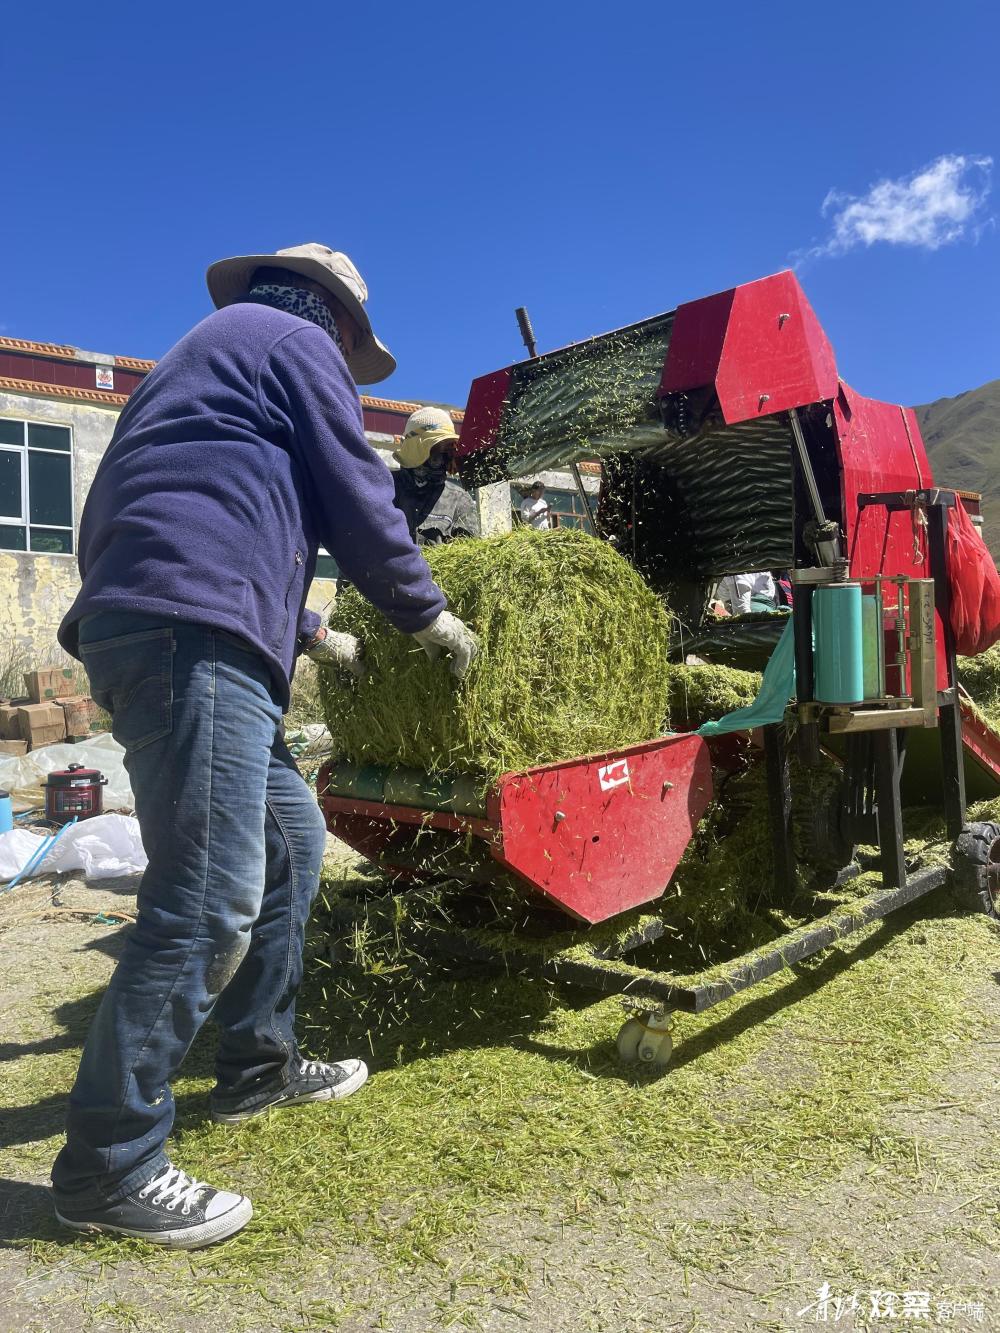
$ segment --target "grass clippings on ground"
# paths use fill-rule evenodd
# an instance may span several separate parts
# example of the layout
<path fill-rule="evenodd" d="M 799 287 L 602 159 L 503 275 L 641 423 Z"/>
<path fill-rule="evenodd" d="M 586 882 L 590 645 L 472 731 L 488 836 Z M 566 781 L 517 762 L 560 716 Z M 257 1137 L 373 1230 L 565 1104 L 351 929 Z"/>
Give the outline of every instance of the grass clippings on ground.
<path fill-rule="evenodd" d="M 678 1017 L 674 1063 L 661 1078 L 618 1064 L 613 1042 L 623 1016 L 619 1003 L 515 976 L 490 976 L 399 947 L 403 933 L 374 926 L 342 941 L 335 966 L 329 959 L 322 904 L 312 934 L 310 976 L 302 1002 L 305 1040 L 316 1055 L 364 1054 L 377 1074 L 367 1089 L 342 1105 L 307 1107 L 251 1122 L 235 1132 L 207 1122 L 212 1043 L 200 1041 L 176 1086 L 179 1124 L 171 1152 L 186 1168 L 215 1183 L 248 1190 L 256 1215 L 248 1230 L 218 1249 L 180 1255 L 106 1238 L 71 1240 L 48 1224 L 29 1240 L 31 1280 L 57 1289 L 67 1272 L 129 1274 L 118 1297 L 105 1299 L 93 1327 L 155 1327 L 136 1291 L 165 1286 L 184 1311 L 169 1328 L 487 1327 L 499 1304 L 521 1310 L 529 1275 L 518 1257 L 532 1235 L 596 1229 L 597 1263 L 607 1262 L 605 1231 L 641 1247 L 655 1228 L 660 1255 L 682 1258 L 693 1283 L 715 1284 L 735 1258 L 761 1254 L 730 1218 L 668 1234 L 655 1222 L 677 1188 L 715 1190 L 726 1201 L 754 1198 L 757 1217 L 786 1199 L 821 1201 L 846 1171 L 857 1194 L 870 1177 L 890 1202 L 895 1188 L 922 1172 L 962 1206 L 947 1220 L 965 1236 L 988 1236 L 996 1220 L 997 1159 L 949 1154 L 897 1120 L 897 1104 L 932 1108 L 950 1100 L 941 1081 L 952 1060 L 973 1047 L 984 1021 L 974 984 L 996 966 L 997 934 L 985 917 L 957 915 L 942 893 L 703 1015 Z M 20 1018 L 25 1051 L 9 1060 L 0 1092 L 0 1118 L 16 1146 L 0 1155 L 0 1174 L 44 1173 L 58 1143 L 59 1107 L 75 1072 L 78 1039 L 97 1002 L 90 992 L 71 997 L 65 972 L 50 987 L 72 1040 L 42 1038 L 44 1003 Z M 325 893 L 370 893 L 379 883 L 369 869 L 347 857 L 331 868 Z M 441 1292 L 421 1326 L 403 1322 L 416 1289 Z"/>

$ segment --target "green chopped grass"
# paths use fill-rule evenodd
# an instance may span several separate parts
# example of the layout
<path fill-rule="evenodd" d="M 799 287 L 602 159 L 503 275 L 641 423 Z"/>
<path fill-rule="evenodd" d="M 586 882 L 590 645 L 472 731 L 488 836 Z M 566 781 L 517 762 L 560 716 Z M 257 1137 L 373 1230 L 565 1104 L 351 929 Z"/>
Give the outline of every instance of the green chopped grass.
<path fill-rule="evenodd" d="M 353 588 L 339 598 L 330 625 L 361 637 L 371 672 L 360 684 L 328 671 L 321 681 L 327 721 L 338 754 L 351 762 L 399 765 L 431 772 L 446 770 L 497 778 L 501 773 L 627 745 L 659 735 L 666 718 L 667 617 L 663 606 L 630 565 L 607 544 L 569 528 L 543 533 L 523 528 L 511 534 L 482 540 L 457 541 L 428 551 L 429 564 L 450 605 L 478 634 L 482 649 L 463 685 L 457 686 L 443 659 L 432 664 L 412 637 L 398 632 Z"/>
<path fill-rule="evenodd" d="M 995 966 L 998 935 L 985 916 L 957 915 L 941 893 L 700 1016 L 678 1016 L 674 1062 L 662 1077 L 618 1065 L 613 1042 L 623 1016 L 619 1002 L 476 967 L 455 968 L 410 943 L 399 904 L 382 903 L 328 955 L 327 913 L 336 897 L 381 892 L 380 880 L 362 863 L 346 859 L 331 869 L 311 929 L 309 974 L 300 1005 L 304 1044 L 317 1056 L 363 1055 L 377 1072 L 368 1089 L 344 1103 L 276 1113 L 231 1132 L 206 1120 L 212 1045 L 200 1042 L 175 1086 L 179 1115 L 172 1156 L 202 1179 L 247 1190 L 256 1207 L 252 1226 L 223 1246 L 182 1256 L 111 1238 L 69 1240 L 53 1226 L 31 1243 L 35 1273 L 57 1265 L 129 1265 L 134 1276 L 185 1290 L 199 1319 L 209 1319 L 222 1299 L 235 1317 L 250 1296 L 247 1326 L 285 1327 L 329 1327 L 377 1302 L 385 1309 L 409 1273 L 429 1271 L 447 1289 L 449 1257 L 459 1243 L 479 1254 L 462 1279 L 472 1287 L 516 1280 L 516 1253 L 505 1276 L 496 1267 L 491 1219 L 527 1209 L 538 1218 L 575 1220 L 594 1206 L 614 1209 L 616 1234 L 641 1236 L 648 1225 L 648 1199 L 669 1183 L 697 1178 L 802 1201 L 847 1170 L 900 1177 L 921 1169 L 969 1198 L 962 1224 L 987 1228 L 1000 1174 L 988 1154 L 967 1162 L 922 1143 L 916 1168 L 912 1136 L 897 1126 L 895 1106 L 941 1098 L 943 1071 L 980 1034 L 984 1018 L 969 989 Z M 47 1104 L 69 1090 L 77 1053 L 70 1047 L 53 1056 L 22 1055 L 6 1065 L 0 1108 Z M 20 1144 L 0 1164 L 8 1176 L 44 1168 L 58 1144 L 59 1118 L 52 1114 L 28 1155 Z M 762 941 L 777 929 L 770 910 L 752 916 Z M 706 1236 L 700 1260 L 710 1272 L 717 1256 Z M 308 1302 L 291 1296 L 311 1282 Z"/>
<path fill-rule="evenodd" d="M 1000 643 L 974 658 L 960 658 L 958 662 L 959 680 L 972 698 L 976 706 L 993 728 L 1000 728 Z"/>
<path fill-rule="evenodd" d="M 708 720 L 715 720 L 732 711 L 752 704 L 757 697 L 762 679 L 760 673 L 744 671 L 719 665 L 673 665 L 669 666 L 669 709 L 671 725 L 678 729 L 695 729 Z"/>

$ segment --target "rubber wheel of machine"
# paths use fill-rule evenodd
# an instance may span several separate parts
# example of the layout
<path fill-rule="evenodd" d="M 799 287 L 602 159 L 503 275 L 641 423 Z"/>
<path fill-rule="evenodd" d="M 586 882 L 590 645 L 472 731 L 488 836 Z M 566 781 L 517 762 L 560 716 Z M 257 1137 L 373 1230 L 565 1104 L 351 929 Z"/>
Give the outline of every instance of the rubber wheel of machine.
<path fill-rule="evenodd" d="M 616 1041 L 618 1057 L 623 1063 L 630 1064 L 636 1063 L 639 1058 L 639 1046 L 646 1033 L 645 1023 L 640 1019 L 635 1017 L 627 1020 L 620 1029 Z"/>
<path fill-rule="evenodd" d="M 655 1067 L 664 1068 L 669 1064 L 673 1050 L 673 1040 L 668 1032 L 646 1031 L 638 1049 L 638 1058 L 641 1063 Z"/>
<path fill-rule="evenodd" d="M 644 1015 L 627 1020 L 619 1031 L 616 1042 L 619 1059 L 626 1064 L 640 1063 L 656 1067 L 666 1067 L 672 1057 L 673 1041 L 669 1031 L 647 1028 L 648 1014 Z"/>
<path fill-rule="evenodd" d="M 842 830 L 839 796 L 839 793 L 824 803 L 806 805 L 793 803 L 793 843 L 797 858 L 814 871 L 819 881 L 833 880 L 838 872 L 854 860 L 855 846 Z"/>
<path fill-rule="evenodd" d="M 993 919 L 1000 920 L 1000 824 L 989 822 L 976 822 L 967 825 L 954 843 L 953 868 L 951 882 L 952 893 L 961 907 L 971 910 L 984 910 Z"/>

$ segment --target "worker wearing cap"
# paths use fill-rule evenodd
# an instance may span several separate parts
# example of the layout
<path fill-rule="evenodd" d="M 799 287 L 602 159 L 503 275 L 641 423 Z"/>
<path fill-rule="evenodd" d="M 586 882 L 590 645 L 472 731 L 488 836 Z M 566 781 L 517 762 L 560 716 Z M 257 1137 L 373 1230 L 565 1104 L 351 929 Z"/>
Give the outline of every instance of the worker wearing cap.
<path fill-rule="evenodd" d="M 365 438 L 356 384 L 378 382 L 393 371 L 395 360 L 371 330 L 364 281 L 347 256 L 315 243 L 221 261 L 207 271 L 215 310 L 177 343 L 130 396 L 90 489 L 79 532 L 81 590 L 58 632 L 61 644 L 85 663 L 94 697 L 112 716 L 114 736 L 123 746 L 148 863 L 140 888 L 137 919 L 88 1035 L 68 1114 L 67 1140 L 52 1170 L 57 1217 L 72 1228 L 122 1233 L 186 1249 L 220 1240 L 243 1227 L 253 1211 L 245 1196 L 191 1179 L 165 1155 L 175 1111 L 169 1085 L 200 1027 L 211 1014 L 220 1029 L 211 1118 L 231 1126 L 277 1106 L 345 1097 L 363 1085 L 368 1071 L 357 1058 L 328 1062 L 302 1058 L 293 1031 L 305 925 L 318 884 L 326 837 L 323 819 L 281 736 L 297 652 L 358 674 L 362 648 L 350 635 L 328 635 L 304 603 L 320 543 L 397 630 L 412 634 L 431 656 L 449 652 L 454 674 L 463 676 L 476 650 L 475 638 L 447 606 L 395 505 L 390 473 Z"/>
<path fill-rule="evenodd" d="M 450 413 L 440 408 L 424 407 L 413 413 L 409 418 L 394 457 L 399 466 L 394 475 L 396 505 L 404 513 L 410 533 L 421 546 L 437 544 L 459 537 L 480 536 L 480 526 L 475 504 L 458 480 L 447 474 L 458 438 Z"/>

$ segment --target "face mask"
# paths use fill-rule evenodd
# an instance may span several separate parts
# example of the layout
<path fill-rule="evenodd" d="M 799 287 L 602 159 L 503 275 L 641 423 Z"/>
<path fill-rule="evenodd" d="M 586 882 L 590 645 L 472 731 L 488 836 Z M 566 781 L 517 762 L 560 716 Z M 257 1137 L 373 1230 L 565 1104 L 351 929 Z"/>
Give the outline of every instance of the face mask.
<path fill-rule="evenodd" d="M 328 333 L 346 359 L 346 353 L 339 330 L 331 312 L 316 293 L 300 288 L 267 283 L 255 285 L 249 292 L 249 300 L 281 310 L 312 322 Z"/>
<path fill-rule="evenodd" d="M 435 482 L 443 480 L 447 476 L 448 459 L 444 458 L 434 462 L 430 462 L 415 468 L 408 470 L 415 485 L 419 487 L 425 487 Z"/>

